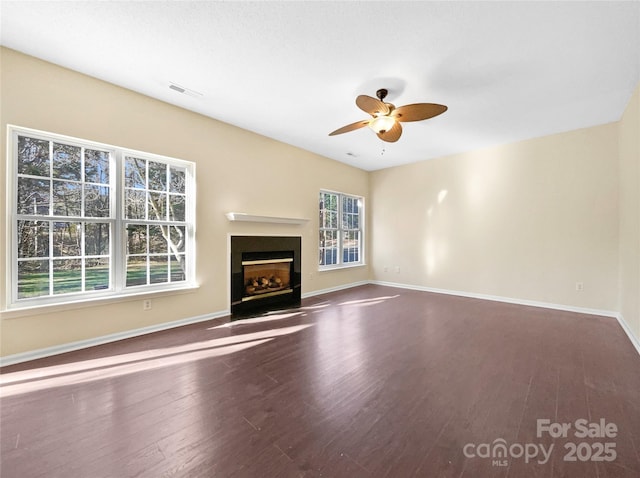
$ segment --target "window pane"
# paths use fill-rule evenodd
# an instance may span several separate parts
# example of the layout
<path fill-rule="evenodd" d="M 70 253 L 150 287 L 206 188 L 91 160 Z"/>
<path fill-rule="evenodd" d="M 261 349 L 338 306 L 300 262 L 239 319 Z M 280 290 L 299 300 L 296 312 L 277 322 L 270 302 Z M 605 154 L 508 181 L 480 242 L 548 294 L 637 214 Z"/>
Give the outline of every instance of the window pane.
<path fill-rule="evenodd" d="M 109 260 L 108 258 L 102 258 L 98 259 L 90 259 L 86 260 L 85 272 L 86 290 L 97 290 L 108 289 L 110 281 Z"/>
<path fill-rule="evenodd" d="M 20 299 L 43 296 L 49 295 L 49 260 L 29 260 L 18 262 L 18 298 Z"/>
<path fill-rule="evenodd" d="M 125 191 L 126 218 L 131 219 L 145 219 L 146 217 L 145 213 L 146 207 L 146 192 L 129 189 Z"/>
<path fill-rule="evenodd" d="M 327 222 L 327 226 L 325 227 L 332 228 L 337 228 L 338 226 L 338 213 L 336 212 L 329 212 L 326 217 Z"/>
<path fill-rule="evenodd" d="M 338 231 L 320 231 L 319 242 L 320 246 L 319 250 L 320 252 L 319 265 L 326 265 L 337 264 L 338 252 Z"/>
<path fill-rule="evenodd" d="M 185 267 L 186 267 L 184 254 L 180 254 L 178 255 L 172 255 L 170 262 L 170 278 L 171 282 L 175 282 L 182 281 L 186 280 Z"/>
<path fill-rule="evenodd" d="M 53 260 L 53 294 L 62 294 L 82 291 L 82 281 L 81 260 L 77 259 L 71 259 L 67 260 Z"/>
<path fill-rule="evenodd" d="M 170 242 L 171 248 L 170 252 L 174 252 L 185 253 L 185 248 L 186 230 L 184 226 L 172 226 L 170 229 Z"/>
<path fill-rule="evenodd" d="M 150 256 L 150 283 L 161 283 L 168 282 L 168 260 L 167 256 Z"/>
<path fill-rule="evenodd" d="M 167 191 L 166 181 L 167 171 L 167 166 L 166 164 L 150 161 L 148 163 L 149 181 L 148 190 Z"/>
<path fill-rule="evenodd" d="M 185 172 L 183 168 L 170 167 L 170 186 L 169 191 L 177 193 L 185 193 Z"/>
<path fill-rule="evenodd" d="M 346 231 L 343 235 L 343 263 L 347 263 L 358 262 L 360 261 L 359 253 L 360 249 L 360 235 L 359 231 Z"/>
<path fill-rule="evenodd" d="M 49 146 L 49 141 L 20 136 L 18 138 L 18 165 L 17 170 L 18 174 L 49 177 L 50 173 Z"/>
<path fill-rule="evenodd" d="M 105 186 L 89 185 L 84 185 L 85 205 L 85 217 L 110 217 L 109 187 Z"/>
<path fill-rule="evenodd" d="M 360 225 L 359 216 L 360 213 L 359 208 L 359 199 L 351 197 L 343 197 L 343 209 L 342 220 L 343 222 L 342 227 L 346 229 L 359 229 Z"/>
<path fill-rule="evenodd" d="M 169 197 L 169 220 L 174 221 L 185 221 L 185 196 L 170 194 Z"/>
<path fill-rule="evenodd" d="M 62 181 L 53 181 L 53 215 L 72 216 L 81 216 L 81 184 Z"/>
<path fill-rule="evenodd" d="M 126 287 L 147 284 L 147 264 L 146 257 L 133 256 L 127 258 Z"/>
<path fill-rule="evenodd" d="M 81 148 L 76 146 L 54 143 L 53 148 L 53 176 L 57 178 L 79 181 L 82 179 L 81 174 Z"/>
<path fill-rule="evenodd" d="M 85 223 L 85 255 L 89 256 L 96 255 L 108 255 L 110 249 L 109 245 L 110 227 L 109 223 Z"/>
<path fill-rule="evenodd" d="M 168 226 L 149 226 L 149 253 L 153 254 L 158 253 L 168 253 L 168 248 L 167 241 L 165 232 L 168 228 Z"/>
<path fill-rule="evenodd" d="M 161 220 L 163 221 L 167 219 L 167 193 L 148 192 L 148 202 L 149 206 L 148 217 L 149 220 Z"/>
<path fill-rule="evenodd" d="M 72 222 L 55 222 L 53 225 L 53 256 L 57 257 L 66 256 L 81 256 L 81 224 Z"/>
<path fill-rule="evenodd" d="M 127 254 L 147 254 L 147 226 L 141 225 L 127 225 Z"/>
<path fill-rule="evenodd" d="M 326 193 L 320 193 L 320 210 L 324 209 L 334 211 L 338 211 L 338 196 L 334 194 Z"/>
<path fill-rule="evenodd" d="M 320 202 L 319 206 L 320 210 L 320 228 L 338 228 L 338 195 L 326 193 L 320 193 Z"/>
<path fill-rule="evenodd" d="M 85 151 L 85 181 L 89 182 L 105 184 L 109 184 L 110 173 L 109 170 L 109 152 L 87 149 Z"/>
<path fill-rule="evenodd" d="M 142 189 L 146 189 L 146 161 L 142 159 L 130 157 L 125 157 L 125 186 L 133 188 Z"/>
<path fill-rule="evenodd" d="M 50 180 L 25 178 L 20 177 L 18 180 L 17 213 L 22 214 L 47 215 L 50 213 Z"/>
<path fill-rule="evenodd" d="M 337 212 L 333 212 L 328 210 L 322 210 L 321 213 L 321 228 L 338 228 L 338 216 Z"/>
<path fill-rule="evenodd" d="M 48 257 L 49 253 L 49 222 L 43 221 L 18 221 L 17 241 L 18 245 L 18 258 L 44 257 Z"/>

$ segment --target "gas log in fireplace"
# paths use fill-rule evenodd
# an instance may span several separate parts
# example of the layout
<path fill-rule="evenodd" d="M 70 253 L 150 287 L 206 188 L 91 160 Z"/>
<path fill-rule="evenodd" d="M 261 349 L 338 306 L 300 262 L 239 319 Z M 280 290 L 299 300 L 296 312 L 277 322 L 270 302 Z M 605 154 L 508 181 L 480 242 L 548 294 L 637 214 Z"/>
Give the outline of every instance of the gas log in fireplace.
<path fill-rule="evenodd" d="M 231 320 L 279 308 L 299 305 L 301 297 L 301 238 L 293 236 L 231 236 Z"/>

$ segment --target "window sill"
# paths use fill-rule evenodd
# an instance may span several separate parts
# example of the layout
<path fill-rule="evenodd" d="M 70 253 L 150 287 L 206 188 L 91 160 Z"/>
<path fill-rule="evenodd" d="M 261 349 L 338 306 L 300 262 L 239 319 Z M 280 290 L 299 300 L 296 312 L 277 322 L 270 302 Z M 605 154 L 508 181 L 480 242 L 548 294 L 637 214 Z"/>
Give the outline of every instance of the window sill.
<path fill-rule="evenodd" d="M 359 262 L 361 263 L 345 264 L 334 265 L 326 266 L 321 266 L 318 268 L 318 272 L 323 272 L 339 270 L 344 269 L 348 269 L 361 267 L 365 267 L 367 263 L 363 263 Z"/>
<path fill-rule="evenodd" d="M 179 288 L 149 291 L 143 291 L 118 295 L 114 296 L 90 298 L 65 302 L 11 308 L 3 310 L 0 314 L 0 319 L 11 319 L 28 316 L 39 315 L 77 309 L 127 302 L 161 296 L 177 295 L 189 293 L 199 289 L 199 285 L 190 285 Z"/>

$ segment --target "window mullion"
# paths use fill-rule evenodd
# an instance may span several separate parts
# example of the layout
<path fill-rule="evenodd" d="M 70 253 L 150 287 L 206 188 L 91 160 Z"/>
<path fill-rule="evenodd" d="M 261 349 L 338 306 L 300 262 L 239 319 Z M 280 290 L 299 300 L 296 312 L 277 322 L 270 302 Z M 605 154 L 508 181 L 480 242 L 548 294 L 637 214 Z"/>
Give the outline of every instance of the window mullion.
<path fill-rule="evenodd" d="M 49 234 L 48 238 L 49 244 L 49 251 L 47 259 L 48 265 L 49 295 L 49 296 L 53 296 L 53 263 L 54 245 L 53 238 L 54 236 L 53 231 L 54 221 L 49 221 Z M 51 218 L 54 212 L 53 203 L 54 205 L 53 190 L 53 141 L 49 140 L 48 146 L 49 148 L 49 174 L 48 178 L 49 182 L 48 214 Z"/>
<path fill-rule="evenodd" d="M 343 216 L 343 205 L 344 197 L 341 193 L 338 197 L 338 256 L 337 263 L 338 265 L 343 264 Z"/>
<path fill-rule="evenodd" d="M 85 154 L 85 146 L 81 146 L 80 151 L 80 173 L 81 183 L 80 187 L 81 203 L 81 212 L 82 222 L 80 222 L 81 232 L 81 264 L 80 268 L 81 272 L 81 292 L 87 292 L 86 275 L 86 266 L 87 262 L 86 257 L 86 205 L 85 201 L 86 195 Z"/>
<path fill-rule="evenodd" d="M 123 277 L 126 272 L 126 239 L 124 217 L 124 158 L 122 153 L 118 151 L 114 155 L 112 162 L 115 174 L 110 179 L 111 186 L 115 186 L 114 194 L 112 194 L 111 207 L 112 207 L 111 216 L 115 218 L 111 240 L 111 253 L 110 262 L 112 273 L 112 281 L 113 287 L 116 292 L 121 292 L 124 288 L 124 281 Z"/>

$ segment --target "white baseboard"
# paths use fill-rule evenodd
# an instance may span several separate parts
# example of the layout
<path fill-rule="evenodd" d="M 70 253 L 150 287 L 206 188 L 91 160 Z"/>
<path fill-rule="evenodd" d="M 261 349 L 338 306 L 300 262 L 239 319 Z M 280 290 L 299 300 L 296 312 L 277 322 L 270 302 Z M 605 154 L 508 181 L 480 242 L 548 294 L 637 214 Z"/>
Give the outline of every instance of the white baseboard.
<path fill-rule="evenodd" d="M 225 310 L 204 315 L 131 330 L 116 333 L 89 339 L 58 345 L 26 352 L 0 357 L 0 367 L 12 365 L 60 354 L 131 338 L 169 329 L 231 315 L 229 310 Z M 319 295 L 367 284 L 367 280 L 326 289 L 309 292 L 301 295 L 304 298 Z"/>
<path fill-rule="evenodd" d="M 370 283 L 385 286 L 451 295 L 495 301 L 528 306 L 539 307 L 557 310 L 575 312 L 583 314 L 602 316 L 616 318 L 636 350 L 640 355 L 640 342 L 631 330 L 620 313 L 612 311 L 577 307 L 573 306 L 520 299 L 509 298 L 500 296 L 495 296 L 442 289 L 432 288 L 428 287 L 381 281 L 370 281 Z"/>
<path fill-rule="evenodd" d="M 300 298 L 306 298 L 338 291 L 369 284 L 372 281 L 364 280 L 366 281 L 361 281 L 342 285 L 330 288 L 324 289 L 308 292 L 303 293 Z"/>
<path fill-rule="evenodd" d="M 616 317 L 619 323 L 624 331 L 625 332 L 638 353 L 640 355 L 640 340 L 634 334 L 626 322 L 621 314 L 617 314 Z"/>
<path fill-rule="evenodd" d="M 398 283 L 379 281 L 370 281 L 370 283 L 380 285 L 442 294 L 459 296 L 514 304 L 574 312 L 585 314 L 612 317 L 617 317 L 618 313 L 614 311 L 587 308 L 529 300 L 475 293 L 443 289 Z"/>
<path fill-rule="evenodd" d="M 640 355 L 640 343 L 624 320 L 621 314 L 611 311 L 586 308 L 528 300 L 442 289 L 407 284 L 372 280 L 374 281 L 361 281 L 324 289 L 303 293 L 301 298 L 307 298 L 369 284 L 450 295 L 522 305 L 574 312 L 585 314 L 611 317 L 616 318 Z M 17 354 L 0 357 L 0 366 L 6 366 L 104 344 L 182 326 L 223 317 L 231 313 L 227 310 L 204 315 L 117 333 L 85 340 L 60 345 Z"/>
<path fill-rule="evenodd" d="M 3 367 L 15 364 L 51 356 L 122 340 L 182 326 L 223 317 L 231 313 L 228 311 L 221 311 L 213 313 L 140 328 L 116 333 L 98 337 L 45 348 L 6 356 L 0 358 L 0 366 Z"/>

